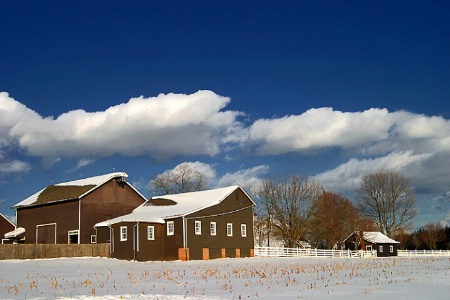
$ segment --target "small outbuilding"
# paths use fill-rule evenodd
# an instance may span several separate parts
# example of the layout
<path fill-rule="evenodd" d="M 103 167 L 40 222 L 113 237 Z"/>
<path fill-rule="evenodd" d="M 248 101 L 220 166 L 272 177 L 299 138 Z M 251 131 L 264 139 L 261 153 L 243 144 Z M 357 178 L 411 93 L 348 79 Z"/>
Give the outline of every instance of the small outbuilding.
<path fill-rule="evenodd" d="M 353 251 L 359 250 L 372 251 L 376 250 L 378 257 L 398 256 L 397 255 L 398 246 L 399 242 L 392 239 L 385 235 L 380 232 L 365 232 L 355 231 L 348 237 L 343 241 L 345 249 L 349 249 Z"/>
<path fill-rule="evenodd" d="M 125 179 L 128 175 L 123 171 L 51 185 L 41 190 L 12 207 L 16 212 L 17 228 L 5 235 L 10 239 L 17 239 L 18 235 L 24 235 L 24 243 L 49 244 L 81 244 L 96 243 L 96 234 L 94 225 L 100 221 L 129 213 L 135 208 L 145 202 L 146 198 L 142 195 L 129 183 Z"/>
<path fill-rule="evenodd" d="M 254 243 L 253 234 L 253 210 L 254 202 L 240 186 L 231 186 L 223 188 L 194 192 L 153 197 L 129 214 L 101 222 L 96 224 L 97 234 L 97 241 L 102 242 L 110 241 L 111 249 L 111 257 L 120 259 L 144 261 L 157 260 L 196 260 L 226 257 L 248 257 L 253 256 Z"/>

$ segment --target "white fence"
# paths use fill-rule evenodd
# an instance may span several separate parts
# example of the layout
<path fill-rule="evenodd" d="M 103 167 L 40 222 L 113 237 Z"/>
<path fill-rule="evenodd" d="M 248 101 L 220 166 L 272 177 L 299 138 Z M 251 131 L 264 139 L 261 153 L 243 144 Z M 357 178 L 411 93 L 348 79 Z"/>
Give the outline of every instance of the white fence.
<path fill-rule="evenodd" d="M 306 257 L 329 258 L 335 258 L 344 257 L 348 258 L 353 257 L 377 257 L 376 251 L 364 251 L 336 250 L 314 249 L 291 248 L 275 247 L 254 247 L 254 253 L 255 257 Z M 437 256 L 446 256 L 450 257 L 450 250 L 398 250 L 398 257 L 414 257 Z"/>
<path fill-rule="evenodd" d="M 339 250 L 312 249 L 292 248 L 269 247 L 254 247 L 254 253 L 255 257 L 307 257 L 328 258 L 351 257 L 376 257 L 376 251 L 361 251 Z"/>
<path fill-rule="evenodd" d="M 414 257 L 433 256 L 450 256 L 450 250 L 398 250 L 398 256 L 401 257 Z"/>

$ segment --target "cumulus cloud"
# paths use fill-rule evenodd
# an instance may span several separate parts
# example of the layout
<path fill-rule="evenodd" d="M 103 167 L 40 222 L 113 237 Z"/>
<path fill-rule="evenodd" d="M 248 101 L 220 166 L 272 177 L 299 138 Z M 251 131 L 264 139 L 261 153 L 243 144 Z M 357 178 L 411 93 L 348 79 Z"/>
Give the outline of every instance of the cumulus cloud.
<path fill-rule="evenodd" d="M 417 169 L 417 167 L 432 156 L 431 154 L 422 154 L 416 155 L 411 152 L 394 152 L 382 157 L 367 159 L 358 159 L 354 158 L 332 169 L 315 175 L 314 178 L 320 182 L 329 189 L 338 192 L 346 192 L 355 190 L 359 185 L 362 177 L 372 172 L 379 170 L 393 170 L 404 174 L 407 168 Z M 407 173 L 403 175 L 409 177 Z"/>
<path fill-rule="evenodd" d="M 415 152 L 425 153 L 431 151 L 448 150 L 450 146 L 450 121 L 440 117 L 434 116 L 430 117 L 401 111 L 391 113 L 384 109 L 371 109 L 361 112 L 344 112 L 336 111 L 330 108 L 321 108 L 317 109 L 311 109 L 300 115 L 294 115 L 276 119 L 265 119 L 257 120 L 249 129 L 249 141 L 258 146 L 258 153 L 262 155 L 276 155 L 291 152 L 311 151 L 318 149 L 337 147 L 343 149 L 357 148 L 362 154 L 375 155 L 385 154 L 394 151 L 404 151 L 415 150 Z"/>
<path fill-rule="evenodd" d="M 129 156 L 147 155 L 156 158 L 168 158 L 178 155 L 215 155 L 221 152 L 222 148 L 240 141 L 244 135 L 242 125 L 236 120 L 242 113 L 234 111 L 222 111 L 231 99 L 216 94 L 210 91 L 200 91 L 191 95 L 179 94 L 162 94 L 150 98 L 140 97 L 131 99 L 127 102 L 98 112 L 87 112 L 83 110 L 70 111 L 59 116 L 55 119 L 51 117 L 45 118 L 11 98 L 7 93 L 0 93 L 0 150 L 2 145 L 14 141 L 30 155 L 38 157 L 50 157 L 54 159 L 62 157 L 91 158 L 103 157 L 118 154 Z"/>

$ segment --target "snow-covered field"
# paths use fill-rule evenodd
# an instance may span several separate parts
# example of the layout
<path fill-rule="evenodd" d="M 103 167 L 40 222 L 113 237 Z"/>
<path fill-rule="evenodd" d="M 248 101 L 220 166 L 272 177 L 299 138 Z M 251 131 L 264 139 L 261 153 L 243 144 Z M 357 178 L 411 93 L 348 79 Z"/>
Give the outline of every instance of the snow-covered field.
<path fill-rule="evenodd" d="M 223 259 L 206 261 L 172 262 L 136 262 L 102 258 L 89 258 L 30 260 L 14 260 L 0 261 L 0 299 L 7 299 L 166 299 L 319 299 L 323 298 L 346 299 L 450 299 L 450 258 L 446 257 L 431 258 L 389 258 L 359 259 L 269 258 Z"/>

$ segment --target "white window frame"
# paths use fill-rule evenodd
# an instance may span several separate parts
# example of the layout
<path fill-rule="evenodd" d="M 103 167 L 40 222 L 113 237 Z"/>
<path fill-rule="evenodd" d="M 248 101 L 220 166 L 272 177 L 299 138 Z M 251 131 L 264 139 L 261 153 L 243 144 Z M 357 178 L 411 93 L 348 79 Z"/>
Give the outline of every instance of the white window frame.
<path fill-rule="evenodd" d="M 366 247 L 366 251 L 372 251 L 372 245 L 367 245 Z"/>
<path fill-rule="evenodd" d="M 92 244 L 96 244 L 96 235 L 91 235 L 91 242 Z"/>
<path fill-rule="evenodd" d="M 231 223 L 227 223 L 227 235 L 228 237 L 232 237 L 233 235 L 233 224 Z"/>
<path fill-rule="evenodd" d="M 149 225 L 148 227 L 147 225 L 147 240 L 155 240 L 155 227 L 153 225 Z"/>
<path fill-rule="evenodd" d="M 195 228 L 194 228 L 196 236 L 197 235 L 201 235 L 201 221 L 195 221 Z"/>
<path fill-rule="evenodd" d="M 169 236 L 174 235 L 174 221 L 167 221 L 167 235 Z"/>
<path fill-rule="evenodd" d="M 390 245 L 390 253 L 393 253 L 394 251 L 394 246 L 392 245 Z"/>
<path fill-rule="evenodd" d="M 217 234 L 217 227 L 216 222 L 210 222 L 210 235 L 212 236 L 216 236 Z"/>
<path fill-rule="evenodd" d="M 382 253 L 383 253 L 383 246 L 381 245 L 379 245 L 379 252 Z"/>
<path fill-rule="evenodd" d="M 120 241 L 127 241 L 127 231 L 128 227 L 126 226 L 121 226 L 120 229 Z"/>
<path fill-rule="evenodd" d="M 247 235 L 247 229 L 246 224 L 241 224 L 241 235 L 242 237 L 246 237 Z"/>

